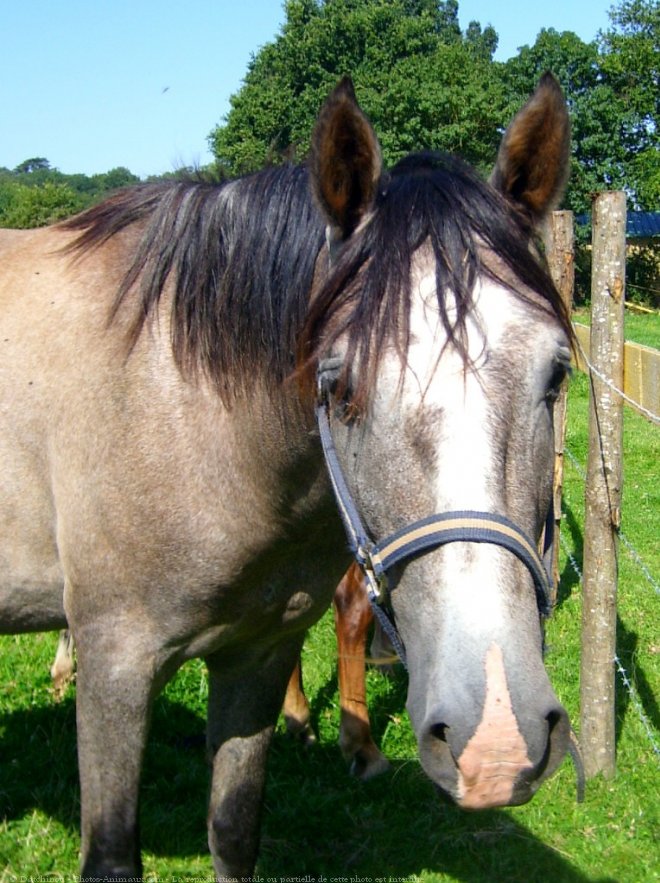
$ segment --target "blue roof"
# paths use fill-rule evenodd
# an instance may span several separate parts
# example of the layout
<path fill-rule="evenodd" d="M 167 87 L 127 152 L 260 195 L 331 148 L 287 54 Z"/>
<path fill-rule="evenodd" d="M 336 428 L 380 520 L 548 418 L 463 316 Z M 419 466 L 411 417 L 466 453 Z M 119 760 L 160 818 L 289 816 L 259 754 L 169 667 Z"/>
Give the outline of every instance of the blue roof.
<path fill-rule="evenodd" d="M 660 235 L 660 212 L 628 212 L 627 217 L 626 232 L 628 237 L 633 238 L 648 238 Z"/>
<path fill-rule="evenodd" d="M 626 229 L 626 234 L 628 238 L 650 238 L 660 236 L 660 212 L 634 212 L 627 212 Z M 575 219 L 577 224 L 582 225 L 590 224 L 591 220 L 591 214 L 578 214 Z"/>

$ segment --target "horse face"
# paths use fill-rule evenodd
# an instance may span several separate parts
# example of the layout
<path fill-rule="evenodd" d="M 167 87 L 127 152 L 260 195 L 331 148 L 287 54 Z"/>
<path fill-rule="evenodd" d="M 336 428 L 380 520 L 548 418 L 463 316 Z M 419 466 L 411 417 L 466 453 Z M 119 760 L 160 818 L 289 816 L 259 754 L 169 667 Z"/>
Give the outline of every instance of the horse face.
<path fill-rule="evenodd" d="M 404 372 L 394 351 L 383 356 L 368 414 L 358 421 L 336 422 L 333 431 L 351 490 L 372 536 L 380 539 L 431 513 L 474 510 L 505 515 L 533 539 L 539 537 L 551 501 L 554 452 L 551 405 L 568 357 L 567 342 L 558 324 L 522 308 L 510 291 L 490 283 L 477 284 L 473 314 L 468 324 L 470 368 L 450 345 L 443 349 L 445 334 L 435 304 L 432 273 L 427 273 L 414 292 L 410 342 Z M 559 763 L 568 745 L 568 717 L 553 693 L 542 663 L 542 633 L 533 582 L 526 568 L 509 551 L 490 544 L 454 542 L 398 565 L 390 575 L 391 602 L 398 628 L 406 648 L 410 678 L 408 708 L 418 738 L 421 761 L 428 774 L 463 807 L 474 808 L 524 802 Z"/>
<path fill-rule="evenodd" d="M 551 502 L 554 448 L 551 405 L 569 361 L 565 326 L 536 290 L 523 283 L 508 259 L 504 268 L 491 242 L 483 248 L 479 231 L 464 252 L 434 238 L 436 230 L 452 225 L 451 212 L 436 216 L 432 207 L 424 224 L 417 216 L 426 175 L 429 187 L 438 186 L 431 168 L 416 169 L 414 192 L 400 240 L 385 241 L 386 223 L 370 241 L 379 245 L 356 272 L 353 258 L 387 206 L 373 182 L 380 168 L 372 131 L 357 106 L 347 127 L 353 95 L 343 86 L 332 96 L 317 129 L 313 164 L 318 198 L 330 221 L 330 241 L 341 241 L 337 272 L 352 285 L 352 295 L 338 302 L 330 353 L 345 367 L 331 407 L 333 436 L 350 491 L 371 536 L 378 540 L 426 516 L 463 509 L 504 515 L 536 542 Z M 473 809 L 526 802 L 566 753 L 570 728 L 567 716 L 554 694 L 542 664 L 542 631 L 532 579 L 524 565 L 507 550 L 494 545 L 459 540 L 398 563 L 389 574 L 391 607 L 407 652 L 410 680 L 407 706 L 417 735 L 422 764 L 433 781 L 462 807 Z M 506 133 L 493 180 L 520 212 L 540 220 L 562 185 L 567 159 L 567 120 L 554 82 L 546 79 Z M 404 279 L 405 296 L 394 309 L 390 283 L 384 285 L 369 340 L 352 338 L 351 311 L 357 301 L 364 315 L 360 286 L 368 287 L 379 259 L 392 264 L 391 253 L 408 249 L 408 261 L 396 278 Z M 360 164 L 349 174 L 350 154 L 328 160 L 336 130 L 342 127 L 351 135 L 337 139 L 341 149 L 360 141 Z M 441 288 L 442 278 L 459 279 L 452 268 L 463 259 L 472 266 L 464 275 L 470 285 Z M 391 322 L 389 334 L 379 334 L 377 325 L 385 311 L 405 313 Z M 368 404 L 357 413 L 353 405 L 369 376 Z M 538 136 L 543 129 L 554 133 L 548 151 L 538 151 Z M 463 242 L 471 235 L 456 227 L 450 238 Z M 350 223 L 341 199 L 350 192 Z M 415 240 L 410 231 L 417 228 L 424 233 Z M 377 341 L 377 356 L 367 348 Z M 437 270 L 444 260 L 445 276 Z"/>

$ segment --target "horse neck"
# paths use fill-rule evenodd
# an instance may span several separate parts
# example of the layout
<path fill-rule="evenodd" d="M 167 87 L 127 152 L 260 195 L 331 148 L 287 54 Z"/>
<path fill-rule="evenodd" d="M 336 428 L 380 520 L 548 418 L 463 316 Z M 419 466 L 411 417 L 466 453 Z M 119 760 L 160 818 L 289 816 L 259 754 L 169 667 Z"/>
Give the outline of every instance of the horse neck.
<path fill-rule="evenodd" d="M 312 407 L 301 402 L 294 388 L 287 384 L 273 388 L 258 381 L 249 392 L 240 396 L 227 411 L 223 421 L 225 427 L 230 424 L 235 467 L 252 489 L 254 496 L 272 501 L 287 520 L 307 517 L 318 509 L 324 510 L 334 505 L 329 486 L 321 448 L 316 432 Z"/>

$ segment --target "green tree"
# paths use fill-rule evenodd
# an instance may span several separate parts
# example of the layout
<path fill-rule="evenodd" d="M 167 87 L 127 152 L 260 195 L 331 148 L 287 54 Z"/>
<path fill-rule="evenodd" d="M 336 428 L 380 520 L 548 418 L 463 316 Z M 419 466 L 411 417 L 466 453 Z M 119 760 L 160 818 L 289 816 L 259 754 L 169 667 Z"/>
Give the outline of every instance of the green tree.
<path fill-rule="evenodd" d="M 660 111 L 660 5 L 654 0 L 621 0 L 620 4 L 611 8 L 609 14 L 611 25 L 609 31 L 599 33 L 599 45 L 603 60 L 603 70 L 627 102 L 630 111 L 645 123 L 657 122 Z"/>
<path fill-rule="evenodd" d="M 572 125 L 572 167 L 565 205 L 578 213 L 590 213 L 593 193 L 608 189 L 626 190 L 630 209 L 660 210 L 660 7 L 655 0 L 623 0 L 609 12 L 611 27 L 591 43 L 585 43 L 571 32 L 541 31 L 533 47 L 525 47 L 503 67 L 504 84 L 513 106 L 517 105 L 545 69 L 551 70 L 558 76 L 568 100 Z M 656 247 L 629 254 L 628 275 L 641 287 L 629 289 L 632 296 L 645 298 L 640 292 L 658 289 L 658 251 Z M 578 227 L 577 271 L 576 280 L 578 297 L 588 297 L 590 284 L 590 252 L 585 246 L 590 234 L 588 229 Z"/>
<path fill-rule="evenodd" d="M 653 210 L 660 206 L 660 47 L 660 7 L 655 0 L 623 0 L 609 11 L 612 28 L 590 43 L 585 43 L 573 33 L 542 30 L 533 47 L 526 46 L 504 66 L 505 87 L 513 105 L 517 105 L 545 70 L 551 70 L 558 77 L 567 97 L 571 114 L 573 155 L 567 205 L 578 212 L 590 210 L 591 194 L 604 189 L 626 189 L 631 208 Z"/>
<path fill-rule="evenodd" d="M 40 186 L 31 187 L 17 181 L 11 182 L 3 181 L 0 185 L 0 227 L 21 228 L 29 228 L 42 226 L 70 216 L 83 208 L 84 204 L 80 196 L 66 184 L 47 182 Z"/>
<path fill-rule="evenodd" d="M 550 70 L 558 78 L 568 102 L 572 128 L 572 162 L 566 206 L 578 212 L 589 211 L 592 193 L 600 189 L 623 187 L 625 152 L 617 136 L 618 125 L 623 111 L 620 100 L 610 85 L 603 79 L 596 42 L 585 43 L 574 33 L 545 29 L 540 32 L 534 45 L 522 47 L 517 55 L 506 63 L 503 70 L 503 79 L 512 108 L 518 106 L 544 72 Z"/>
<path fill-rule="evenodd" d="M 602 73 L 621 103 L 622 111 L 619 130 L 619 139 L 625 153 L 625 165 L 627 188 L 631 194 L 634 208 L 660 209 L 660 6 L 656 0 L 624 0 L 610 10 L 611 29 L 599 35 Z"/>
<path fill-rule="evenodd" d="M 34 157 L 24 161 L 14 169 L 14 173 L 18 175 L 25 174 L 30 174 L 36 171 L 50 170 L 50 164 L 46 158 L 40 157 Z"/>
<path fill-rule="evenodd" d="M 91 179 L 97 192 L 104 193 L 134 184 L 139 182 L 140 178 L 129 171 L 126 167 L 117 167 L 102 174 L 94 175 Z"/>
<path fill-rule="evenodd" d="M 386 164 L 391 164 L 411 149 L 440 148 L 458 152 L 481 165 L 494 160 L 497 132 L 504 118 L 504 95 L 491 56 L 498 42 L 494 30 L 472 23 L 465 36 L 460 31 L 457 0 L 287 0 L 285 22 L 279 35 L 252 59 L 242 89 L 233 96 L 227 120 L 211 133 L 209 140 L 220 170 L 235 174 L 257 169 L 266 163 L 304 156 L 315 117 L 325 97 L 344 73 L 352 75 L 362 104 L 380 135 Z"/>
<path fill-rule="evenodd" d="M 105 173 L 91 176 L 80 174 L 66 175 L 50 165 L 47 159 L 39 157 L 24 161 L 12 171 L 0 167 L 0 227 L 24 228 L 41 226 L 64 218 L 86 208 L 118 188 L 138 183 L 140 179 L 124 167 L 118 167 Z"/>

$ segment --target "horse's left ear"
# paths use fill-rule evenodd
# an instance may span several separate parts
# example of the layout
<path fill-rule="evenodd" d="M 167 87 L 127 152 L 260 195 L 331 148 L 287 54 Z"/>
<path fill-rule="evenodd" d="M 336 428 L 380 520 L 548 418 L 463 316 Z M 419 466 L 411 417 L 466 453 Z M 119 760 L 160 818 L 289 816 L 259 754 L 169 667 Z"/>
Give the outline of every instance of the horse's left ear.
<path fill-rule="evenodd" d="M 490 183 L 513 203 L 527 211 L 535 223 L 540 223 L 549 212 L 558 204 L 563 194 L 569 170 L 570 150 L 570 124 L 564 96 L 558 83 L 552 74 L 546 73 L 541 79 L 535 92 L 514 118 L 504 135 Z"/>
<path fill-rule="evenodd" d="M 314 194 L 326 217 L 342 238 L 349 236 L 372 206 L 376 195 L 382 167 L 380 147 L 373 128 L 357 103 L 351 79 L 345 77 L 330 95 L 321 110 L 313 133 L 310 161 L 311 180 Z"/>

